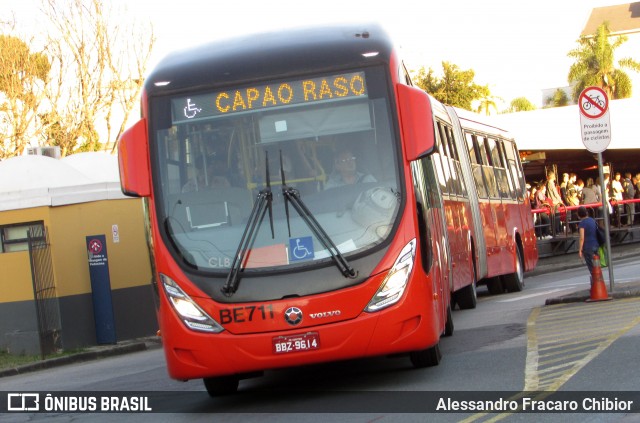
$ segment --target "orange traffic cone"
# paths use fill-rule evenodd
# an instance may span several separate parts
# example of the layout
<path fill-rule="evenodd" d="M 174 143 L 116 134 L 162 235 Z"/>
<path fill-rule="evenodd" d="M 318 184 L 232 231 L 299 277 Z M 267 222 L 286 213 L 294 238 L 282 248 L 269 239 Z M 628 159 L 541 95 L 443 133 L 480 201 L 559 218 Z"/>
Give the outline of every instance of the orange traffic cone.
<path fill-rule="evenodd" d="M 598 255 L 594 255 L 593 260 L 592 277 L 591 284 L 590 299 L 585 300 L 588 302 L 597 301 L 603 301 L 612 299 L 608 295 L 606 287 L 604 281 L 601 269 L 600 263 L 600 259 Z"/>

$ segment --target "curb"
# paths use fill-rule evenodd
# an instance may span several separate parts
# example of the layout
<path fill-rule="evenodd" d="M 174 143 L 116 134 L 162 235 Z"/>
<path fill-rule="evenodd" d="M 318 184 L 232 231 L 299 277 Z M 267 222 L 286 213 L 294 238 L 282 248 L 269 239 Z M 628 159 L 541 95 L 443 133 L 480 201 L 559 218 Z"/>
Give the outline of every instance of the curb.
<path fill-rule="evenodd" d="M 591 298 L 590 291 L 586 290 L 587 291 L 581 291 L 564 297 L 550 298 L 545 301 L 545 305 L 566 304 L 566 303 L 585 302 Z M 636 287 L 618 290 L 614 290 L 614 292 L 609 294 L 610 299 L 620 299 L 627 298 L 640 297 L 640 286 L 636 286 Z"/>
<path fill-rule="evenodd" d="M 161 346 L 161 340 L 155 337 L 132 341 L 125 341 L 121 344 L 106 346 L 91 347 L 90 350 L 66 356 L 47 359 L 10 368 L 0 370 L 0 378 L 9 376 L 13 376 L 74 363 L 97 360 L 103 358 L 121 355 L 158 348 Z"/>
<path fill-rule="evenodd" d="M 565 255 L 567 260 L 561 261 L 563 256 L 558 256 L 548 259 L 544 258 L 539 261 L 535 269 L 525 274 L 525 277 L 533 277 L 559 271 L 585 268 L 584 264 L 577 261 L 571 262 L 570 255 Z M 614 291 L 608 294 L 613 299 L 620 299 L 625 298 L 640 297 L 640 279 L 636 282 L 630 282 L 614 286 Z M 564 296 L 546 299 L 544 305 L 551 305 L 571 303 L 584 302 L 591 298 L 591 294 L 590 289 L 585 289 Z M 621 247 L 612 253 L 612 261 L 638 257 L 640 253 L 640 245 L 631 243 Z"/>

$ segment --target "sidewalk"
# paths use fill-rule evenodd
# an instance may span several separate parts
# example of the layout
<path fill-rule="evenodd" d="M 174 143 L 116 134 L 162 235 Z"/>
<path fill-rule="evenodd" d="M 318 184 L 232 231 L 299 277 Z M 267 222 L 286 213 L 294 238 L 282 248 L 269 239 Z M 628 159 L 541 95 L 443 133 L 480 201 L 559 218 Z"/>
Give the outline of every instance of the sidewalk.
<path fill-rule="evenodd" d="M 84 351 L 74 354 L 61 357 L 47 359 L 14 367 L 15 368 L 0 369 L 0 378 L 42 370 L 73 363 L 96 360 L 98 359 L 153 349 L 161 347 L 161 338 L 156 336 L 151 337 L 122 341 L 112 345 L 100 345 L 89 347 Z"/>
<path fill-rule="evenodd" d="M 76 354 L 44 360 L 19 366 L 14 368 L 0 370 L 0 378 L 15 375 L 51 368 L 67 364 L 75 363 L 153 349 L 161 347 L 161 338 L 156 336 L 145 338 L 123 341 L 113 345 L 102 345 L 90 347 L 84 351 Z M 584 266 L 575 253 L 539 259 L 536 269 L 526 273 L 524 277 L 529 277 L 558 271 L 583 267 Z M 637 281 L 626 283 L 616 283 L 613 292 L 608 294 L 613 298 L 640 297 L 640 276 Z M 640 243 L 621 245 L 612 248 L 613 262 L 624 258 L 633 257 L 640 258 Z M 547 299 L 545 305 L 575 302 L 583 302 L 590 298 L 590 290 L 586 289 L 563 296 Z M 606 275 L 608 271 L 604 268 L 602 272 Z M 607 291 L 609 288 L 608 282 L 606 282 Z"/>
<path fill-rule="evenodd" d="M 585 265 L 579 259 L 577 253 L 549 257 L 540 259 L 536 268 L 532 271 L 525 274 L 524 278 L 563 270 L 583 268 Z M 609 296 L 613 298 L 617 298 L 640 297 L 640 276 L 637 281 L 622 283 L 618 283 L 614 281 L 614 288 L 613 292 L 609 292 Z M 634 244 L 619 245 L 612 248 L 612 258 L 615 270 L 615 261 L 626 258 L 635 257 L 640 259 L 640 243 L 632 243 Z M 590 289 L 585 289 L 562 296 L 547 299 L 545 305 L 576 302 L 583 302 L 590 298 Z M 608 269 L 603 267 L 602 272 L 608 280 Z M 605 284 L 608 292 L 609 290 L 609 283 L 607 280 Z"/>

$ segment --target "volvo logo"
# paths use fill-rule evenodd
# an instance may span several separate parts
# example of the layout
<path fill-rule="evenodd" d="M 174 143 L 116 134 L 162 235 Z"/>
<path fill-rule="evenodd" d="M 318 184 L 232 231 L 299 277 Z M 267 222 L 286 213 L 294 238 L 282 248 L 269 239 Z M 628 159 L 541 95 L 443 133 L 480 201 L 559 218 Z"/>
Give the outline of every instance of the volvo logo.
<path fill-rule="evenodd" d="M 336 316 L 340 316 L 341 314 L 341 310 L 333 310 L 331 311 L 322 312 L 316 313 L 312 313 L 308 316 L 313 319 L 323 318 Z"/>
<path fill-rule="evenodd" d="M 290 307 L 284 312 L 285 320 L 291 325 L 297 325 L 302 321 L 303 315 L 302 311 L 299 308 L 295 307 Z"/>

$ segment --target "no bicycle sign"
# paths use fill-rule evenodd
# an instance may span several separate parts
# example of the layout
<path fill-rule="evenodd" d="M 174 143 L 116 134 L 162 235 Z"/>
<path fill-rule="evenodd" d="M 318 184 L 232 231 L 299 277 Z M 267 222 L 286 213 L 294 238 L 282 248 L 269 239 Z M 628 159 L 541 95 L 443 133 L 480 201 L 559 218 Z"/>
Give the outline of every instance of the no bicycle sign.
<path fill-rule="evenodd" d="M 579 97 L 578 104 L 580 112 L 581 134 L 583 143 L 589 152 L 600 153 L 607 148 L 611 140 L 611 129 L 609 112 L 608 108 L 609 104 L 609 100 L 607 95 L 600 87 L 588 87 L 582 91 Z"/>

